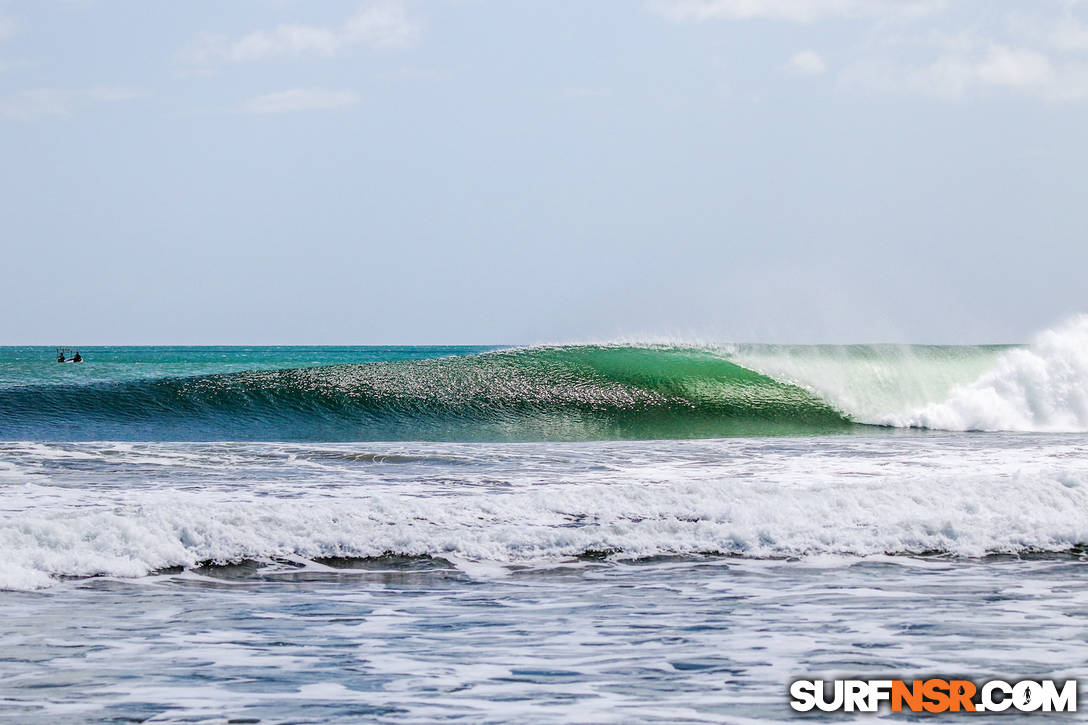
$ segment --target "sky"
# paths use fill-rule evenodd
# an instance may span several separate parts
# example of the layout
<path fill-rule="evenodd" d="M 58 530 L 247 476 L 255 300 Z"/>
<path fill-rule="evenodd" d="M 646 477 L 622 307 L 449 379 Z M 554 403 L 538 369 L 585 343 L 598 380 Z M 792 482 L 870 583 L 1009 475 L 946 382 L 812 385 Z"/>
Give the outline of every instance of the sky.
<path fill-rule="evenodd" d="M 0 0 L 0 344 L 486 344 L 651 339 L 769 342 L 1018 342 L 1088 306 L 1088 143 L 1088 2 L 963 0 L 559 0 L 195 1 Z"/>

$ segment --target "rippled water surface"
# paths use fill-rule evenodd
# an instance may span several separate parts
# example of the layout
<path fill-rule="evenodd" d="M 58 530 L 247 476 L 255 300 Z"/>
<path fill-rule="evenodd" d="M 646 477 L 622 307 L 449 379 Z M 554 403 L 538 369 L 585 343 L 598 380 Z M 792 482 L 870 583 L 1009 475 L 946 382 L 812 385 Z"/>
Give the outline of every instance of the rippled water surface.
<path fill-rule="evenodd" d="M 910 675 L 936 673 L 1028 677 L 1084 675 L 1087 630 L 1088 568 L 1068 559 L 966 562 L 881 557 L 858 561 L 799 562 L 672 558 L 634 563 L 584 562 L 556 568 L 471 576 L 439 561 L 374 560 L 357 569 L 211 570 L 132 581 L 93 580 L 63 584 L 44 592 L 4 594 L 2 601 L 4 653 L 0 666 L 0 697 L 7 717 L 23 722 L 102 720 L 196 721 L 221 718 L 270 722 L 435 722 L 728 722 L 789 719 L 785 685 L 797 675 Z"/>

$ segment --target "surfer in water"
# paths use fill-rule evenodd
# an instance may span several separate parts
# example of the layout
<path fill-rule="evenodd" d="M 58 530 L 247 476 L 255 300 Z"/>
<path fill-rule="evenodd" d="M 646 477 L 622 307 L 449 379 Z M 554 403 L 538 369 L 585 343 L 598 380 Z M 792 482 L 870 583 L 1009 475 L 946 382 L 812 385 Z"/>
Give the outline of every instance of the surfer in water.
<path fill-rule="evenodd" d="M 57 360 L 58 363 L 62 363 L 66 362 L 65 356 L 63 351 L 59 350 L 58 349 Z"/>
<path fill-rule="evenodd" d="M 72 362 L 77 363 L 79 363 L 83 361 L 83 359 L 79 351 L 77 350 L 72 358 Z"/>

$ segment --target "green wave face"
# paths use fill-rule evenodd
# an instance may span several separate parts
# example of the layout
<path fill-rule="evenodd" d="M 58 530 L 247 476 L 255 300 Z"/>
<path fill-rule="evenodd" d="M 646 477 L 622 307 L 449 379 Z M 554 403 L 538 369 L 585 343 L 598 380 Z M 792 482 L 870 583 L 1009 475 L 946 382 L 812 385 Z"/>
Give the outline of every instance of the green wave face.
<path fill-rule="evenodd" d="M 839 432 L 852 425 L 849 420 L 822 400 L 796 385 L 782 383 L 709 352 L 678 348 L 622 348 L 588 346 L 539 352 L 541 359 L 553 359 L 559 366 L 568 366 L 576 379 L 595 381 L 597 388 L 585 391 L 589 401 L 606 404 L 596 409 L 604 411 L 617 388 L 647 402 L 641 407 L 617 407 L 607 422 L 612 437 L 622 438 L 685 437 L 817 433 L 826 431 Z"/>
<path fill-rule="evenodd" d="M 708 351 L 668 347 L 566 346 L 504 351 L 435 359 L 250 372 L 105 384 L 41 386 L 0 390 L 0 438 L 158 440 L 572 440 L 681 438 L 756 435 L 811 434 L 848 431 L 856 425 L 825 402 L 797 386 L 779 382 Z M 65 425 L 56 426 L 55 411 L 64 411 Z"/>

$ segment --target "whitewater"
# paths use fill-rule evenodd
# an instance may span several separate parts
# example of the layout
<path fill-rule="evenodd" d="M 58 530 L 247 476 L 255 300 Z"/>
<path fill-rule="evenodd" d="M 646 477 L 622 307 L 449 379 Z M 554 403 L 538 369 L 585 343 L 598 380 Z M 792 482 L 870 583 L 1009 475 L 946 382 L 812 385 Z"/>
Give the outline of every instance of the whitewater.
<path fill-rule="evenodd" d="M 44 348 L 0 348 L 0 720 L 14 722 L 442 722 L 767 722 L 791 720 L 784 692 L 793 677 L 969 674 L 972 678 L 1083 677 L 1088 572 L 1088 317 L 1076 317 L 1021 345 L 949 346 L 606 343 L 525 347 L 285 348 L 84 348 L 82 365 L 55 365 Z"/>
<path fill-rule="evenodd" d="M 737 360 L 781 381 L 803 386 L 858 422 L 886 426 L 968 431 L 1088 432 L 1088 315 L 1080 315 L 1037 336 L 1030 345 L 1013 347 L 1000 346 L 925 348 L 902 346 L 889 349 L 884 355 L 856 356 L 811 347 L 801 353 L 771 355 L 755 351 L 736 355 Z"/>
<path fill-rule="evenodd" d="M 496 565 L 550 565 L 597 553 L 618 561 L 665 555 L 699 554 L 775 558 L 811 556 L 939 553 L 973 557 L 996 553 L 1067 552 L 1088 541 L 1088 447 L 1082 442 L 1018 436 L 985 441 L 930 436 L 858 440 L 824 439 L 558 445 L 550 444 L 337 445 L 227 444 L 0 444 L 7 467 L 0 471 L 6 494 L 0 533 L 0 588 L 29 589 L 54 585 L 59 577 L 142 576 L 168 569 L 251 560 L 274 566 L 278 558 L 307 566 L 324 558 L 374 558 L 386 555 L 447 557 Z"/>

